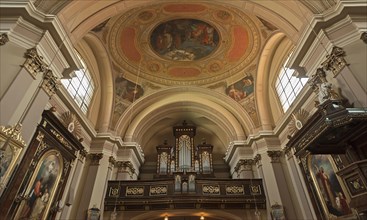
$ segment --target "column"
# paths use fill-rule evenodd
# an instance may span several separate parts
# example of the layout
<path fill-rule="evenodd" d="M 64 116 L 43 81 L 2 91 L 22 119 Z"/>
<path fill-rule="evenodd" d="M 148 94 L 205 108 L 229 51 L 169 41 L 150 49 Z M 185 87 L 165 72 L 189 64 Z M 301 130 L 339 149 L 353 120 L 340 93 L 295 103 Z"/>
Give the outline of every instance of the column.
<path fill-rule="evenodd" d="M 88 209 L 93 208 L 97 208 L 101 211 L 101 200 L 104 196 L 103 194 L 105 183 L 107 178 L 109 163 L 109 157 L 101 153 L 90 153 L 87 157 L 87 164 L 88 168 L 87 174 L 84 180 L 84 185 L 82 182 L 78 189 L 82 189 L 82 193 L 79 198 L 80 202 L 79 207 L 75 210 L 76 214 L 76 219 L 85 219 L 87 214 Z"/>
<path fill-rule="evenodd" d="M 278 204 L 283 206 L 285 209 L 286 217 L 290 219 L 297 219 L 294 207 L 290 193 L 290 189 L 294 186 L 288 186 L 287 180 L 283 170 L 281 162 L 283 157 L 282 151 L 275 150 L 265 152 L 268 154 L 262 156 L 263 171 L 264 175 L 263 177 L 266 183 L 266 184 L 270 206 Z"/>

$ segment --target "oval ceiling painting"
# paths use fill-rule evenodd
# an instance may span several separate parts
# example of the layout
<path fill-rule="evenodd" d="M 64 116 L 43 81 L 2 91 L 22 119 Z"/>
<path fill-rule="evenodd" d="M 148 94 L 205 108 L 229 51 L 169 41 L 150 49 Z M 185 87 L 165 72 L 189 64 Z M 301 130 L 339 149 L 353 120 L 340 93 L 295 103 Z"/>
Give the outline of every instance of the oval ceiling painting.
<path fill-rule="evenodd" d="M 194 19 L 175 19 L 162 23 L 154 29 L 150 37 L 150 43 L 154 51 L 162 57 L 169 60 L 178 61 L 189 61 L 198 60 L 207 56 L 213 52 L 217 48 L 219 40 L 219 35 L 216 29 L 212 26 L 202 21 Z"/>

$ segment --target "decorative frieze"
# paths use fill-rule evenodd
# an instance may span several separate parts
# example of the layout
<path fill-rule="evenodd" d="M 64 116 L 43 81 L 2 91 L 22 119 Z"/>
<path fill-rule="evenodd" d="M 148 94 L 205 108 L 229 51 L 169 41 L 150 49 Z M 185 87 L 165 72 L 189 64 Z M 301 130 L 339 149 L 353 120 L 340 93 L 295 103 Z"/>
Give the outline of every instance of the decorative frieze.
<path fill-rule="evenodd" d="M 59 88 L 61 83 L 60 82 L 58 78 L 59 77 L 54 76 L 51 70 L 48 70 L 44 73 L 42 85 L 41 86 L 45 91 L 48 95 L 50 97 L 52 97 L 56 92 Z"/>
<path fill-rule="evenodd" d="M 92 153 L 88 155 L 91 161 L 91 165 L 99 165 L 99 161 L 103 158 L 103 154 L 101 153 Z"/>
<path fill-rule="evenodd" d="M 280 159 L 282 155 L 282 151 L 267 151 L 268 155 L 271 159 L 271 163 L 279 163 L 280 161 Z"/>
<path fill-rule="evenodd" d="M 9 40 L 7 33 L 3 33 L 1 34 L 0 35 L 0 46 L 2 46 L 6 44 Z"/>
<path fill-rule="evenodd" d="M 51 132 L 60 143 L 64 146 L 70 150 L 74 150 L 73 149 L 69 143 L 64 136 L 60 134 L 56 131 L 54 129 L 50 129 Z"/>
<path fill-rule="evenodd" d="M 23 66 L 31 75 L 35 79 L 38 73 L 45 74 L 48 70 L 49 72 L 48 65 L 43 61 L 43 57 L 39 55 L 36 49 L 37 48 L 31 48 L 26 51 L 25 56 L 26 60 Z"/>

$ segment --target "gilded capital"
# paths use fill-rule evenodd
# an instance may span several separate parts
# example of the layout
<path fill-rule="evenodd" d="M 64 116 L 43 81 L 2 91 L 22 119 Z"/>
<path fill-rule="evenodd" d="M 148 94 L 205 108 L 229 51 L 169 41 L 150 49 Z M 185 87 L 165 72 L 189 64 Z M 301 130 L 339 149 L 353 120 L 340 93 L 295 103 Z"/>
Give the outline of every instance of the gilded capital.
<path fill-rule="evenodd" d="M 60 86 L 60 82 L 58 78 L 59 77 L 54 76 L 51 70 L 48 69 L 44 74 L 43 78 L 42 87 L 46 93 L 47 93 L 49 97 L 52 97 L 56 92 L 59 88 Z"/>
<path fill-rule="evenodd" d="M 279 163 L 280 161 L 280 159 L 282 155 L 282 151 L 267 151 L 268 155 L 271 159 L 271 162 L 274 163 Z"/>
<path fill-rule="evenodd" d="M 103 154 L 101 153 L 92 153 L 88 155 L 91 160 L 91 165 L 99 165 L 99 161 L 103 158 Z"/>
<path fill-rule="evenodd" d="M 361 35 L 360 39 L 366 44 L 367 44 L 367 32 L 363 32 Z"/>
<path fill-rule="evenodd" d="M 287 154 L 287 158 L 290 159 L 293 155 L 292 148 L 291 147 L 287 147 L 283 150 L 285 154 L 286 156 Z"/>
<path fill-rule="evenodd" d="M 258 154 L 253 158 L 255 159 L 253 159 L 255 164 L 259 165 L 261 162 L 261 156 L 262 155 Z"/>
<path fill-rule="evenodd" d="M 43 61 L 43 57 L 39 55 L 35 47 L 30 49 L 28 49 L 25 53 L 25 58 L 26 58 L 25 62 L 22 66 L 30 73 L 33 78 L 35 78 L 36 77 L 38 73 L 46 73 L 44 72 L 48 71 L 48 65 Z"/>
<path fill-rule="evenodd" d="M 1 34 L 0 35 L 0 46 L 2 46 L 6 44 L 9 40 L 7 33 L 3 33 Z"/>
<path fill-rule="evenodd" d="M 87 154 L 87 151 L 83 149 L 81 151 L 80 149 L 79 155 L 79 159 L 82 160 L 85 158 L 86 158 Z"/>
<path fill-rule="evenodd" d="M 110 166 L 114 166 L 116 163 L 116 159 L 112 156 L 110 156 L 109 159 Z"/>
<path fill-rule="evenodd" d="M 21 132 L 22 125 L 19 123 L 17 123 L 17 124 L 13 126 L 9 126 L 5 127 L 4 126 L 0 126 L 0 132 L 4 134 L 6 136 L 21 144 L 22 146 L 26 146 L 26 144 L 22 137 Z"/>

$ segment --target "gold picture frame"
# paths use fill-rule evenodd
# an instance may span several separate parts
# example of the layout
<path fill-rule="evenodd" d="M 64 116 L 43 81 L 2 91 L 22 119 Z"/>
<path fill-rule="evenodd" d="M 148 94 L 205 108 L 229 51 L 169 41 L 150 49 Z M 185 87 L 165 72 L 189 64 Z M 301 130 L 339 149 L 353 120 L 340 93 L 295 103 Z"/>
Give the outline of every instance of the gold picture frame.
<path fill-rule="evenodd" d="M 61 154 L 58 150 L 52 149 L 44 153 L 38 161 L 37 165 L 34 171 L 26 188 L 25 193 L 25 199 L 21 203 L 17 212 L 15 219 L 46 219 L 49 212 L 52 208 L 53 201 L 63 172 L 64 167 L 63 158 Z"/>
<path fill-rule="evenodd" d="M 315 189 L 323 210 L 324 214 L 327 219 L 333 219 L 342 218 L 353 215 L 351 208 L 349 206 L 349 199 L 346 197 L 345 188 L 340 178 L 336 175 L 337 169 L 335 163 L 330 155 L 313 155 L 309 154 L 307 158 L 308 167 Z"/>
<path fill-rule="evenodd" d="M 18 158 L 25 147 L 25 143 L 20 133 L 22 125 L 18 124 L 13 127 L 8 127 L 0 126 L 0 196 L 2 195 L 8 183 L 11 178 L 19 160 Z"/>

